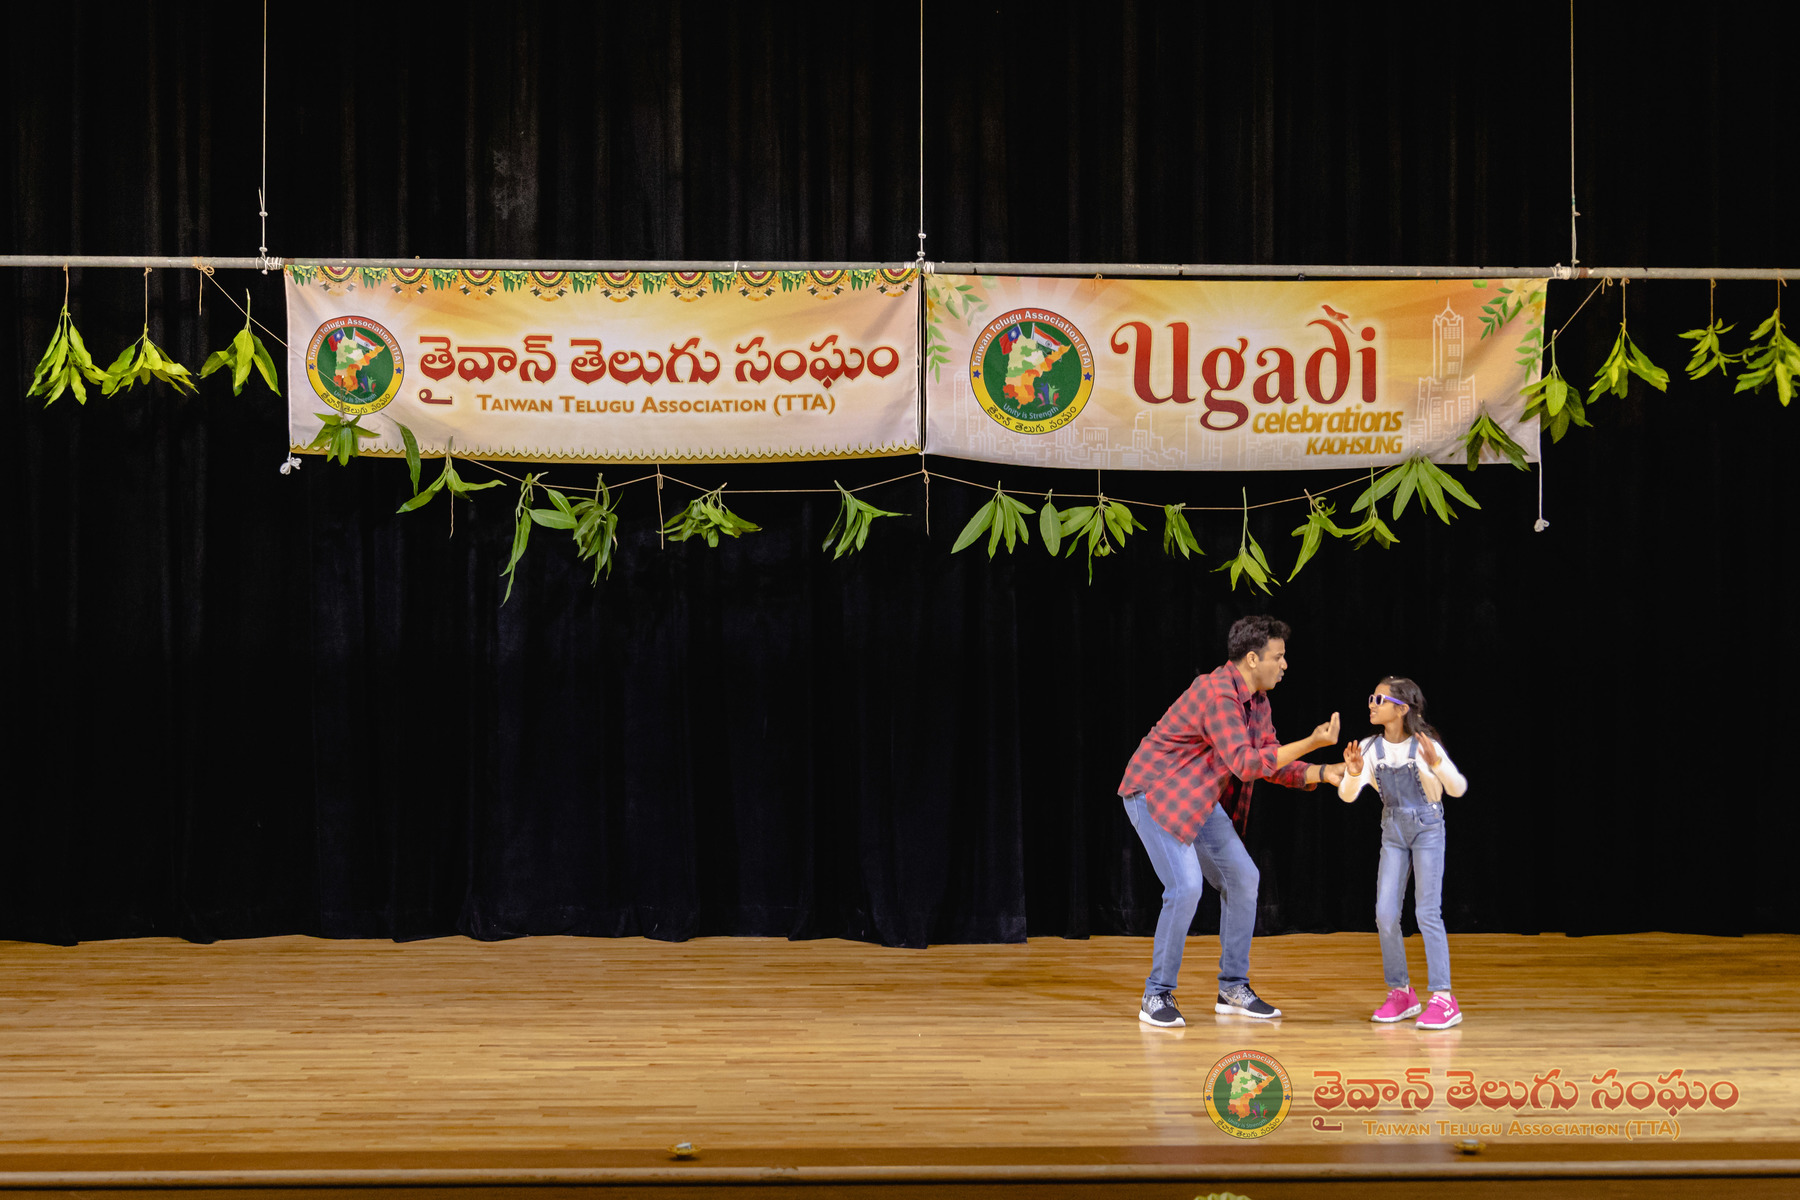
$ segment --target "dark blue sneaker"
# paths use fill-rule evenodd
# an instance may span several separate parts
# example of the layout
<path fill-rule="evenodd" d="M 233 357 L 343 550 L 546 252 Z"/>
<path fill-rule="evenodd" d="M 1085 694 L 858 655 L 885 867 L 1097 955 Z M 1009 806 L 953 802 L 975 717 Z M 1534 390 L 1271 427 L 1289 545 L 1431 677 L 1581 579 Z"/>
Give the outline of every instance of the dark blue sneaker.
<path fill-rule="evenodd" d="M 1139 1019 L 1142 1023 L 1163 1028 L 1185 1027 L 1185 1020 L 1173 1001 L 1171 993 L 1164 992 L 1145 997 L 1140 1008 Z"/>
<path fill-rule="evenodd" d="M 1219 993 L 1215 1007 L 1215 1013 L 1226 1015 L 1239 1015 L 1262 1019 L 1273 1019 L 1281 1017 L 1282 1013 L 1259 998 L 1247 983 L 1236 985 Z"/>

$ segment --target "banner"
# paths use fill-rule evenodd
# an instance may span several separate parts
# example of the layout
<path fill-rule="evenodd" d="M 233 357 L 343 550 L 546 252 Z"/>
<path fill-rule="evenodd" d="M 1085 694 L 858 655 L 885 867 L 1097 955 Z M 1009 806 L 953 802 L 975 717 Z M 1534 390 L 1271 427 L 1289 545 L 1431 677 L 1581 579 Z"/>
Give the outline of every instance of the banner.
<path fill-rule="evenodd" d="M 1459 441 L 1483 408 L 1537 460 L 1538 422 L 1522 423 L 1520 389 L 1540 375 L 1544 280 L 1212 282 L 935 275 L 927 279 L 927 443 L 929 452 L 986 461 L 1062 467 L 1180 470 L 1268 470 L 1382 466 L 1422 453 L 1440 462 L 1462 457 Z"/>
<path fill-rule="evenodd" d="M 320 413 L 356 415 L 381 436 L 362 443 L 363 453 L 402 453 L 398 424 L 410 427 L 426 454 L 442 452 L 448 442 L 470 457 L 565 461 L 638 461 L 815 459 L 909 453 L 919 451 L 916 270 L 694 273 L 613 273 L 334 268 L 296 264 L 287 268 L 290 441 L 303 449 L 321 429 Z"/>

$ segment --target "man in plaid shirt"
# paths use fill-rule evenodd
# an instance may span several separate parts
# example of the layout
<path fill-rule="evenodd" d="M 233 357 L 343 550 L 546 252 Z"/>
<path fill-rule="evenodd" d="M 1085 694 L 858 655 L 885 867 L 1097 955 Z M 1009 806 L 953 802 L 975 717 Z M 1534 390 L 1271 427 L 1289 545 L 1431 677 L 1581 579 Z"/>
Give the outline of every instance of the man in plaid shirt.
<path fill-rule="evenodd" d="M 1219 990 L 1214 1012 L 1269 1019 L 1282 1014 L 1255 995 L 1247 980 L 1260 874 L 1243 845 L 1254 781 L 1263 778 L 1291 788 L 1311 790 L 1321 781 L 1335 785 L 1343 776 L 1343 763 L 1321 765 L 1298 762 L 1303 754 L 1335 743 L 1340 726 L 1337 712 L 1306 739 L 1281 746 L 1275 733 L 1268 693 L 1287 670 L 1285 650 L 1290 627 L 1271 616 L 1253 615 L 1235 622 L 1228 635 L 1228 663 L 1195 679 L 1140 743 L 1117 790 L 1165 890 L 1139 1019 L 1146 1024 L 1171 1028 L 1186 1024 L 1173 999 L 1187 934 L 1206 881 L 1221 893 Z"/>

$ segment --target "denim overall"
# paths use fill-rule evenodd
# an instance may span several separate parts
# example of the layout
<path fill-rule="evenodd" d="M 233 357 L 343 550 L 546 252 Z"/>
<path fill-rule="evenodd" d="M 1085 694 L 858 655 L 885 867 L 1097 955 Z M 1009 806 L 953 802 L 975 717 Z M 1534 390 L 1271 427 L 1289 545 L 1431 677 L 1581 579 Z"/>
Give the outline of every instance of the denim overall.
<path fill-rule="evenodd" d="M 1386 764 L 1387 739 L 1377 736 L 1373 750 L 1373 775 L 1383 803 L 1381 848 L 1377 884 L 1376 914 L 1386 985 L 1391 989 L 1408 987 L 1409 979 L 1400 921 L 1403 896 L 1409 872 L 1415 877 L 1415 916 L 1425 945 L 1429 989 L 1450 992 L 1451 982 L 1447 935 L 1440 911 L 1446 837 L 1442 804 L 1428 801 L 1414 761 Z"/>

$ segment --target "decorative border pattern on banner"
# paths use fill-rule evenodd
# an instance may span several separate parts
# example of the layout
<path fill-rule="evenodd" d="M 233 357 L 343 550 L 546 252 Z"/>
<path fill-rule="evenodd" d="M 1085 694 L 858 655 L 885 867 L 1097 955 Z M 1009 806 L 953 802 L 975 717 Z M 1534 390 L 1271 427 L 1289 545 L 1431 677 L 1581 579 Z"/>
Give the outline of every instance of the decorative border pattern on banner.
<path fill-rule="evenodd" d="M 472 298 L 524 291 L 546 301 L 593 292 L 618 302 L 665 293 L 680 301 L 693 301 L 709 295 L 735 294 L 749 300 L 761 300 L 777 293 L 805 292 L 822 300 L 865 288 L 894 299 L 907 294 L 920 277 L 917 267 L 775 271 L 678 272 L 528 271 L 390 267 L 335 267 L 325 264 L 289 263 L 284 268 L 290 280 L 301 286 L 319 286 L 332 295 L 344 295 L 358 288 L 387 288 L 395 292 L 455 291 Z"/>

